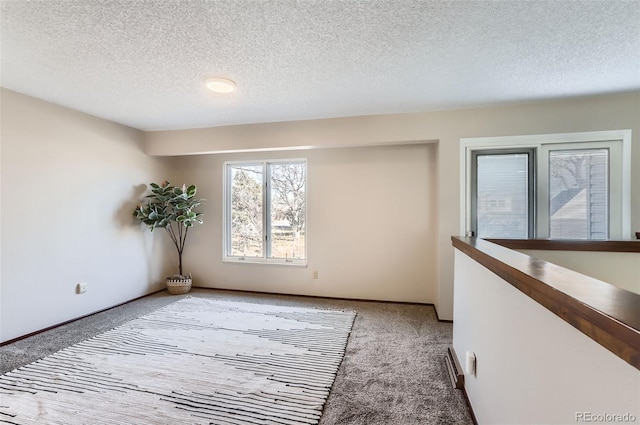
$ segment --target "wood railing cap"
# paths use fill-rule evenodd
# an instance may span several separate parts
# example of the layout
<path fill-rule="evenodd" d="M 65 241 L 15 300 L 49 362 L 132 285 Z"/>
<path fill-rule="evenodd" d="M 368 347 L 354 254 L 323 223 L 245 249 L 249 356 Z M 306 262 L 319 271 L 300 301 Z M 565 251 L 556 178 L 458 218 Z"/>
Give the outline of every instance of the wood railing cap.
<path fill-rule="evenodd" d="M 495 239 L 491 238 L 486 240 L 511 249 L 549 250 L 582 251 L 628 252 L 640 252 L 640 240 L 578 240 L 564 239 L 560 240 L 556 239 Z"/>
<path fill-rule="evenodd" d="M 593 278 L 483 239 L 453 236 L 452 241 L 453 246 L 490 270 L 534 300 L 635 367 L 640 369 L 640 295 Z"/>

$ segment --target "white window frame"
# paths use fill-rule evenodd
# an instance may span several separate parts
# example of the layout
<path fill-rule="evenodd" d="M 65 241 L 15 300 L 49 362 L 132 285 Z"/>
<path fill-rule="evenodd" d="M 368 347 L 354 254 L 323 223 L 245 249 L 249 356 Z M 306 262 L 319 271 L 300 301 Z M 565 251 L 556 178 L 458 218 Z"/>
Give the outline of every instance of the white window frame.
<path fill-rule="evenodd" d="M 631 233 L 631 129 L 618 130 L 551 134 L 492 137 L 464 138 L 460 139 L 460 234 L 468 236 L 471 228 L 471 165 L 472 152 L 476 150 L 506 149 L 515 148 L 534 148 L 540 153 L 557 147 L 570 145 L 574 143 L 621 142 L 621 161 L 611 158 L 611 171 L 616 167 L 621 167 L 621 180 L 618 185 L 620 196 L 616 206 L 612 203 L 617 201 L 612 199 L 611 204 L 609 239 L 630 239 Z M 548 226 L 537 225 L 535 238 L 549 238 Z M 538 224 L 547 217 L 548 211 L 541 211 L 545 206 L 538 204 L 535 219 Z M 540 180 L 538 186 L 543 184 Z M 616 177 L 612 174 L 612 179 Z"/>
<path fill-rule="evenodd" d="M 308 173 L 308 164 L 306 158 L 292 158 L 288 159 L 248 160 L 227 161 L 223 163 L 223 237 L 222 244 L 223 262 L 246 264 L 264 264 L 290 266 L 307 267 L 307 249 L 308 245 L 307 218 L 307 207 L 305 207 L 305 259 L 293 259 L 271 258 L 267 257 L 266 241 L 264 241 L 263 257 L 242 257 L 229 255 L 229 251 L 231 234 L 231 188 L 230 171 L 229 166 L 240 165 L 252 165 L 250 166 L 262 165 L 265 172 L 263 180 L 263 184 L 270 180 L 267 164 L 303 163 L 305 167 L 305 206 L 308 206 L 307 201 Z M 269 199 L 270 189 L 267 184 L 263 189 L 263 235 L 267 235 L 269 231 L 269 207 L 270 203 Z"/>

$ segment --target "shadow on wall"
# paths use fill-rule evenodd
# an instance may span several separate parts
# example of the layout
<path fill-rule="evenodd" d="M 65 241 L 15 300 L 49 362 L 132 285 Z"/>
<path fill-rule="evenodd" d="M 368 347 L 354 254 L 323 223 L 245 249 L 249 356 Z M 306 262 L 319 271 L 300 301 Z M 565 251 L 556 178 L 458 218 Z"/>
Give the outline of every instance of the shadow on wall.
<path fill-rule="evenodd" d="M 114 219 L 119 228 L 123 228 L 125 229 L 133 227 L 140 227 L 140 223 L 133 215 L 135 208 L 140 204 L 140 200 L 147 189 L 147 185 L 141 184 L 132 187 L 131 195 L 116 211 L 114 215 Z"/>
<path fill-rule="evenodd" d="M 146 184 L 140 184 L 131 187 L 130 195 L 126 199 L 114 213 L 114 220 L 119 231 L 128 232 L 132 231 L 136 233 L 133 236 L 136 243 L 140 243 L 144 257 L 140 259 L 145 263 L 146 282 L 149 289 L 157 289 L 160 285 L 164 283 L 164 277 L 168 272 L 167 250 L 163 235 L 164 231 L 152 232 L 147 232 L 141 222 L 134 217 L 133 213 L 136 207 L 140 204 L 143 197 L 148 188 Z"/>

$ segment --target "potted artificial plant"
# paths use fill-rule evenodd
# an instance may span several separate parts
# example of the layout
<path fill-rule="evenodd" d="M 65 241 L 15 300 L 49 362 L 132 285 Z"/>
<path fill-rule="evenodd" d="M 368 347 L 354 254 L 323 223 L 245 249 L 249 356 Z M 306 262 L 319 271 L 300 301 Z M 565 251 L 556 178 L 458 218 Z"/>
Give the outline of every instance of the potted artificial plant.
<path fill-rule="evenodd" d="M 188 230 L 196 224 L 202 224 L 201 213 L 194 210 L 205 201 L 194 197 L 198 188 L 194 185 L 178 187 L 170 185 L 169 181 L 165 181 L 160 185 L 151 182 L 151 194 L 147 195 L 144 202 L 135 209 L 133 215 L 148 227 L 152 231 L 157 228 L 164 228 L 178 251 L 179 269 L 177 274 L 167 278 L 167 288 L 170 294 L 183 294 L 190 291 L 192 283 L 191 275 L 183 275 L 182 257 Z"/>

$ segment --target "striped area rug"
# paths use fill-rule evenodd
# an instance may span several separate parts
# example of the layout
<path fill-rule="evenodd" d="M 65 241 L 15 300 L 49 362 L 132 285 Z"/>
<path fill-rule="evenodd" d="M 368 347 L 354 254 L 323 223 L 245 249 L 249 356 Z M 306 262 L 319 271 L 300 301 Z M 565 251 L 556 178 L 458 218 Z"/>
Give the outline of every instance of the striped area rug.
<path fill-rule="evenodd" d="M 92 338 L 0 376 L 0 423 L 25 425 L 38 424 L 173 424 L 317 424 L 342 358 L 356 312 L 349 312 L 244 303 L 188 297 Z"/>

